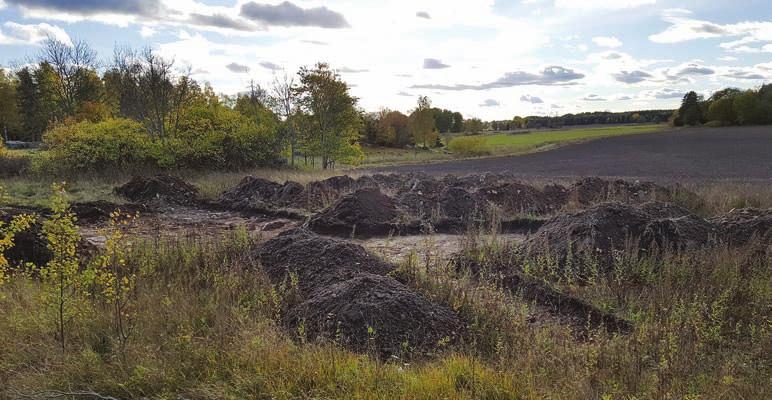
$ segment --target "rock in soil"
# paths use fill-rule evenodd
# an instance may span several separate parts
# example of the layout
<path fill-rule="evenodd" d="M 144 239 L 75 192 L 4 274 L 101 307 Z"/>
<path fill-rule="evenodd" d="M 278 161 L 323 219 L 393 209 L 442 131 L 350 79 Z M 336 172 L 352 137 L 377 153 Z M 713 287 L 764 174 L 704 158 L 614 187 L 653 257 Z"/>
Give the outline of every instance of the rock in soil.
<path fill-rule="evenodd" d="M 384 275 L 394 270 L 394 266 L 379 259 L 368 252 L 361 246 L 337 239 L 323 237 L 302 229 L 295 229 L 281 234 L 259 247 L 256 253 L 258 259 L 272 281 L 277 285 L 288 284 L 290 275 L 294 275 L 297 280 L 297 288 L 301 295 L 308 296 L 317 289 L 325 287 L 347 280 L 360 273 Z"/>
<path fill-rule="evenodd" d="M 342 197 L 331 206 L 312 217 L 309 223 L 309 228 L 315 232 L 347 237 L 352 236 L 367 237 L 418 230 L 418 224 L 410 219 L 398 206 L 394 199 L 384 194 L 377 188 L 364 188 Z"/>
<path fill-rule="evenodd" d="M 370 274 L 359 274 L 351 279 L 329 286 L 323 286 L 305 301 L 290 309 L 284 319 L 286 326 L 298 333 L 297 327 L 302 326 L 302 332 L 309 340 L 328 339 L 354 351 L 375 354 L 382 358 L 408 356 L 415 353 L 436 353 L 448 344 L 453 344 L 464 330 L 464 325 L 455 313 L 447 307 L 434 304 L 390 277 Z"/>
<path fill-rule="evenodd" d="M 149 204 L 187 205 L 188 206 L 198 204 L 198 189 L 194 186 L 189 184 L 178 178 L 162 174 L 147 178 L 145 177 L 135 177 L 127 183 L 114 189 L 116 193 L 135 203 Z"/>

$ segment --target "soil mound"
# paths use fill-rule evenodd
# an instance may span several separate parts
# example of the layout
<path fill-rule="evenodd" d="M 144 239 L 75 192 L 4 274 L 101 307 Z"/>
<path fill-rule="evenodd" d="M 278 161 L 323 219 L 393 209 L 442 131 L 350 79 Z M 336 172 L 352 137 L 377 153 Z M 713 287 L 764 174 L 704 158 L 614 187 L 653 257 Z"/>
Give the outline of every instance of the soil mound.
<path fill-rule="evenodd" d="M 587 264 L 597 260 L 602 268 L 606 269 L 612 265 L 614 253 L 637 249 L 643 253 L 658 250 L 678 250 L 703 246 L 711 243 L 716 233 L 715 227 L 711 223 L 680 208 L 672 205 L 650 204 L 638 207 L 621 203 L 614 202 L 600 204 L 578 212 L 559 215 L 548 221 L 526 242 L 525 247 L 530 254 L 547 258 L 556 259 L 562 266 L 568 261 L 581 269 Z"/>
<path fill-rule="evenodd" d="M 47 246 L 47 242 L 43 236 L 42 229 L 42 221 L 37 217 L 29 229 L 16 233 L 14 237 L 14 246 L 6 250 L 4 255 L 12 268 L 27 263 L 32 263 L 39 266 L 44 265 L 51 259 L 52 255 Z M 10 223 L 14 217 L 25 214 L 28 215 L 40 215 L 35 210 L 12 207 L 7 207 L 0 210 L 0 220 L 6 224 Z"/>
<path fill-rule="evenodd" d="M 378 275 L 384 275 L 395 269 L 392 265 L 384 262 L 369 253 L 361 246 L 336 239 L 328 238 L 317 235 L 302 229 L 295 229 L 281 234 L 262 245 L 256 252 L 257 258 L 275 284 L 286 283 L 291 273 L 297 277 L 298 290 L 302 295 L 307 296 L 317 289 L 347 280 L 358 274 L 365 272 Z"/>
<path fill-rule="evenodd" d="M 711 222 L 717 225 L 722 232 L 723 239 L 733 246 L 741 246 L 750 243 L 755 239 L 765 246 L 772 246 L 772 209 L 742 208 L 744 209 L 735 209 L 726 214 L 710 219 Z"/>
<path fill-rule="evenodd" d="M 491 203 L 496 205 L 501 208 L 504 213 L 508 215 L 517 214 L 531 214 L 540 215 L 555 211 L 563 206 L 563 199 L 559 196 L 556 198 L 550 197 L 545 193 L 534 187 L 515 182 L 492 186 L 485 187 L 479 190 L 480 196 Z"/>
<path fill-rule="evenodd" d="M 415 223 L 404 223 L 409 220 L 405 213 L 397 206 L 397 202 L 392 198 L 383 194 L 378 188 L 364 188 L 342 197 L 331 206 L 312 217 L 309 223 L 309 228 L 315 232 L 343 236 L 355 235 L 363 237 L 388 234 L 392 232 L 401 232 L 415 228 Z"/>
<path fill-rule="evenodd" d="M 599 178 L 591 177 L 577 182 L 568 189 L 568 200 L 575 203 L 583 206 L 587 206 L 603 202 L 612 201 L 616 201 L 628 203 L 641 203 L 651 201 L 669 201 L 672 197 L 672 193 L 670 189 L 655 184 L 651 182 L 629 182 L 621 180 L 611 181 L 604 180 Z"/>
<path fill-rule="evenodd" d="M 306 208 L 307 202 L 305 187 L 300 183 L 292 181 L 286 181 L 283 185 L 279 186 L 273 195 L 269 200 L 271 204 L 284 207 L 302 208 Z"/>
<path fill-rule="evenodd" d="M 143 205 L 127 204 L 117 204 L 101 200 L 96 201 L 73 203 L 70 208 L 73 213 L 77 216 L 78 223 L 88 225 L 109 221 L 112 213 L 119 210 L 125 214 L 133 214 L 137 213 L 144 214 L 148 213 L 149 209 Z"/>
<path fill-rule="evenodd" d="M 162 174 L 160 174 L 149 178 L 137 176 L 122 186 L 115 188 L 115 192 L 120 195 L 133 202 L 145 204 L 193 205 L 198 202 L 198 189 L 194 186 L 189 184 L 178 178 Z"/>
<path fill-rule="evenodd" d="M 270 202 L 282 187 L 282 185 L 272 181 L 252 176 L 247 176 L 241 180 L 239 184 L 235 187 L 225 191 L 220 195 L 219 203 L 233 209 L 243 210 L 247 210 L 251 208 L 269 208 Z"/>
<path fill-rule="evenodd" d="M 469 221 L 479 215 L 482 211 L 483 203 L 476 193 L 471 193 L 464 189 L 459 187 L 450 187 L 443 190 L 439 196 L 439 205 L 443 217 L 454 221 L 465 222 Z"/>
<path fill-rule="evenodd" d="M 284 319 L 286 325 L 295 331 L 297 326 L 303 326 L 306 337 L 313 340 L 323 338 L 333 340 L 352 350 L 360 352 L 375 352 L 383 358 L 417 352 L 426 353 L 441 349 L 440 343 L 452 343 L 462 332 L 464 325 L 455 313 L 446 307 L 434 304 L 390 277 L 370 274 L 361 274 L 353 278 L 330 286 L 322 287 L 304 302 L 289 310 Z"/>

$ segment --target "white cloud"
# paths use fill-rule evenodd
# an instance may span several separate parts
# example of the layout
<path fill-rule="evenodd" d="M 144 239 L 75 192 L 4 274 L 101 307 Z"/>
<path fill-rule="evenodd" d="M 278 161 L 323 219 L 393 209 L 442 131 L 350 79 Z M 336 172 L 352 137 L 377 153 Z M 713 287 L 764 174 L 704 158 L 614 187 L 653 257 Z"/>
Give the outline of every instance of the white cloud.
<path fill-rule="evenodd" d="M 140 36 L 144 38 L 148 38 L 153 36 L 157 34 L 157 30 L 149 26 L 143 26 L 140 30 Z"/>
<path fill-rule="evenodd" d="M 592 39 L 594 43 L 598 46 L 602 47 L 613 48 L 622 47 L 622 42 L 615 37 L 605 37 L 599 36 Z"/>
<path fill-rule="evenodd" d="M 622 9 L 634 8 L 646 5 L 651 5 L 656 3 L 656 0 L 555 0 L 555 6 L 559 8 L 588 10 L 607 9 L 615 10 Z"/>
<path fill-rule="evenodd" d="M 736 57 L 732 56 L 726 56 L 718 58 L 719 61 L 728 62 L 734 62 L 739 60 Z"/>
<path fill-rule="evenodd" d="M 720 24 L 692 18 L 689 10 L 671 9 L 663 12 L 663 20 L 672 24 L 662 32 L 649 36 L 650 40 L 657 43 L 677 43 L 699 39 L 743 36 L 741 39 L 722 44 L 723 48 L 730 49 L 741 47 L 750 43 L 761 41 L 772 41 L 772 21 L 750 21 L 731 24 Z"/>
<path fill-rule="evenodd" d="M 72 42 L 68 34 L 62 28 L 45 23 L 25 25 L 10 21 L 6 21 L 0 29 L 0 44 L 13 45 L 35 45 L 40 43 L 47 39 L 47 37 L 51 36 L 64 43 L 71 45 Z"/>

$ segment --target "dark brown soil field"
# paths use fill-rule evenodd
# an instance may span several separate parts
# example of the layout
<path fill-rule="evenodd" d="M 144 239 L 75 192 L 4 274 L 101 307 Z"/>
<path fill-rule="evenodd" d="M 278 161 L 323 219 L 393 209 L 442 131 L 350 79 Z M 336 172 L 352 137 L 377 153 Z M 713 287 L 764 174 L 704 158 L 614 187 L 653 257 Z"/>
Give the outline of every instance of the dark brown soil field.
<path fill-rule="evenodd" d="M 517 176 L 554 178 L 586 176 L 636 178 L 658 181 L 746 180 L 761 181 L 772 181 L 772 127 L 691 128 L 668 132 L 607 138 L 527 155 L 464 160 L 417 165 L 404 165 L 374 169 L 373 172 L 423 172 L 434 175 L 454 174 L 459 175 L 487 172 L 512 174 Z"/>

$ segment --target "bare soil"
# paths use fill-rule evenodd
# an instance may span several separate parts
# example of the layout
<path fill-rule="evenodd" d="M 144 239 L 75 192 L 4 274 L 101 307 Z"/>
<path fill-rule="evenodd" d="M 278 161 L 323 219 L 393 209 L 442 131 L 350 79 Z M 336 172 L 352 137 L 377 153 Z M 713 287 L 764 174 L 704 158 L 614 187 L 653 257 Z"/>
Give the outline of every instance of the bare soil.
<path fill-rule="evenodd" d="M 419 172 L 435 175 L 465 175 L 471 172 L 479 173 L 510 174 L 520 177 L 569 178 L 591 176 L 609 178 L 644 179 L 658 182 L 732 180 L 772 181 L 772 126 L 754 127 L 691 128 L 665 132 L 606 138 L 527 155 L 464 160 L 415 165 L 404 165 L 370 169 L 375 173 L 412 173 Z"/>

